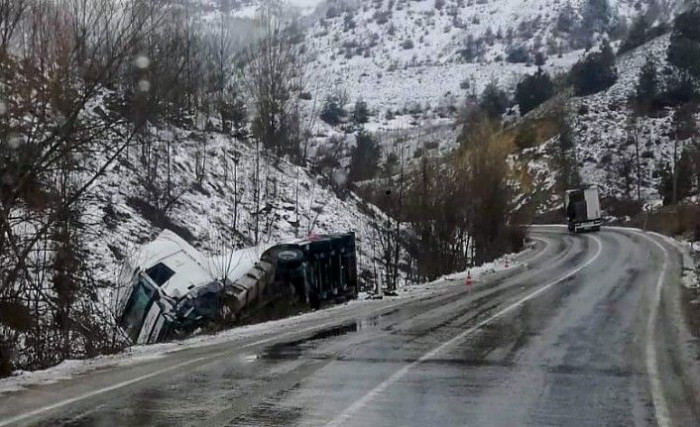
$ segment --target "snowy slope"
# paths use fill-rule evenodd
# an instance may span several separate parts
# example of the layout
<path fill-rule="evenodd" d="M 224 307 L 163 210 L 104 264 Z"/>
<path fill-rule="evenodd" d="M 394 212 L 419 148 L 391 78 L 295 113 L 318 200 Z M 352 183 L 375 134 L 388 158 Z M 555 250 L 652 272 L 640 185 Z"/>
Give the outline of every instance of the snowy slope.
<path fill-rule="evenodd" d="M 84 219 L 88 224 L 90 259 L 99 280 L 108 285 L 114 282 L 120 259 L 133 255 L 140 245 L 151 240 L 164 228 L 170 228 L 198 248 L 212 255 L 228 255 L 231 251 L 255 244 L 255 217 L 259 220 L 258 243 L 283 242 L 305 237 L 312 233 L 318 234 L 355 231 L 358 240 L 359 272 L 381 270 L 374 258 L 377 230 L 372 222 L 373 210 L 351 194 L 343 201 L 304 169 L 291 163 L 261 154 L 258 172 L 258 197 L 255 190 L 256 174 L 254 145 L 237 141 L 224 135 L 210 132 L 194 132 L 171 128 L 167 130 L 151 130 L 163 144 L 157 148 L 161 157 L 161 165 L 152 181 L 163 183 L 169 173 L 166 160 L 167 142 L 170 141 L 172 188 L 177 200 L 166 212 L 166 218 L 155 213 L 153 195 L 144 191 L 143 172 L 145 167 L 139 159 L 140 150 L 134 149 L 97 183 L 85 209 Z M 205 163 L 201 181 L 197 179 L 197 163 Z M 236 157 L 240 159 L 238 166 L 233 162 Z M 238 216 L 234 223 L 237 202 Z M 256 197 L 261 199 L 258 207 Z"/>
<path fill-rule="evenodd" d="M 628 103 L 629 98 L 634 95 L 640 70 L 649 55 L 654 58 L 661 77 L 666 65 L 666 52 L 669 42 L 669 35 L 663 35 L 617 58 L 618 81 L 607 90 L 588 96 L 571 98 L 568 103 L 574 131 L 579 174 L 586 183 L 596 184 L 601 187 L 603 195 L 617 199 L 637 199 L 636 148 L 630 137 L 635 135 L 639 142 L 640 158 L 640 190 L 642 201 L 659 203 L 660 172 L 663 167 L 672 164 L 674 142 L 672 120 L 674 109 L 669 108 L 653 116 L 639 117 L 633 127 L 630 123 L 633 115 Z M 534 179 L 542 184 L 545 179 L 551 180 L 544 188 L 554 188 L 554 183 L 548 175 L 541 173 L 544 164 L 549 164 L 551 171 L 555 169 L 552 162 L 551 150 L 556 144 L 557 136 L 536 150 L 528 150 L 519 157 L 529 163 L 530 172 Z M 680 153 L 684 146 L 682 140 L 678 148 Z M 624 172 L 625 164 L 633 169 Z M 555 200 L 558 195 L 552 194 Z"/>
<path fill-rule="evenodd" d="M 632 196 L 626 193 L 618 169 L 622 159 L 634 158 L 636 147 L 632 144 L 627 143 L 628 133 L 626 124 L 632 114 L 626 102 L 629 97 L 634 94 L 640 69 L 649 53 L 657 59 L 659 71 L 663 69 L 669 40 L 669 36 L 663 36 L 619 58 L 618 63 L 619 78 L 616 84 L 606 91 L 591 96 L 573 100 L 571 108 L 575 115 L 575 129 L 578 137 L 577 153 L 581 175 L 591 182 L 600 183 L 605 194 L 618 196 Z M 656 172 L 662 164 L 671 163 L 673 146 L 671 122 L 673 111 L 669 109 L 662 118 L 646 117 L 638 120 L 637 129 L 641 144 L 642 194 L 643 199 L 658 199 L 658 187 L 660 178 Z"/>
<path fill-rule="evenodd" d="M 448 102 L 456 95 L 458 103 L 467 93 L 479 94 L 490 81 L 496 81 L 505 88 L 512 89 L 523 74 L 535 72 L 532 62 L 535 52 L 542 52 L 548 59 L 545 69 L 554 74 L 565 71 L 580 57 L 582 51 L 569 51 L 567 35 L 556 31 L 556 20 L 563 8 L 571 6 L 580 15 L 583 1 L 547 0 L 418 0 L 379 0 L 351 6 L 343 2 L 331 2 L 326 16 L 313 25 L 308 33 L 306 44 L 312 60 L 309 64 L 309 73 L 322 82 L 320 90 L 335 91 L 344 89 L 352 100 L 361 97 L 381 113 L 403 109 L 407 104 L 417 104 L 426 109 Z M 613 7 L 618 20 L 626 21 L 636 14 L 632 1 L 617 1 Z M 521 45 L 530 53 L 530 63 L 510 63 L 506 61 L 508 50 Z M 480 47 L 476 55 L 466 58 L 461 54 L 472 38 Z M 466 91 L 459 86 L 466 81 L 471 86 Z"/>
<path fill-rule="evenodd" d="M 562 29 L 559 18 L 568 12 L 578 21 L 586 12 L 587 0 L 421 0 L 325 1 L 308 0 L 316 9 L 308 18 L 303 50 L 306 56 L 307 91 L 314 97 L 304 107 L 307 115 L 317 115 L 319 106 L 328 95 L 342 93 L 347 101 L 346 110 L 351 110 L 356 100 L 367 101 L 371 115 L 365 128 L 379 134 L 384 158 L 390 153 L 406 156 L 412 162 L 425 153 L 442 155 L 455 146 L 454 113 L 468 95 L 477 95 L 492 81 L 510 93 L 523 75 L 535 72 L 534 57 L 538 51 L 546 57 L 545 70 L 554 75 L 567 72 L 585 53 L 573 40 L 576 34 Z M 622 160 L 635 148 L 624 143 L 628 136 L 624 124 L 630 115 L 624 101 L 634 89 L 639 69 L 648 53 L 655 53 L 661 69 L 668 39 L 667 35 L 622 56 L 618 62 L 620 80 L 606 92 L 570 101 L 570 107 L 573 112 L 580 172 L 589 181 L 601 184 L 605 194 L 621 196 L 624 191 L 617 168 Z M 669 136 L 670 116 L 643 119 L 637 129 L 643 140 L 643 197 L 658 198 L 658 166 L 669 159 Z M 613 24 L 623 28 L 645 11 L 653 8 L 659 20 L 666 19 L 682 2 L 617 0 L 610 3 Z M 310 157 L 327 148 L 330 137 L 343 138 L 344 144 L 339 148 L 346 160 L 354 143 L 353 133 L 315 120 Z M 540 158 L 535 158 L 532 171 L 540 188 L 552 188 L 553 182 Z M 526 62 L 508 62 L 508 52 L 522 47 L 529 57 Z M 243 16 L 241 10 L 254 8 L 259 2 L 237 3 L 232 13 Z M 470 47 L 475 50 L 469 56 L 463 53 Z"/>

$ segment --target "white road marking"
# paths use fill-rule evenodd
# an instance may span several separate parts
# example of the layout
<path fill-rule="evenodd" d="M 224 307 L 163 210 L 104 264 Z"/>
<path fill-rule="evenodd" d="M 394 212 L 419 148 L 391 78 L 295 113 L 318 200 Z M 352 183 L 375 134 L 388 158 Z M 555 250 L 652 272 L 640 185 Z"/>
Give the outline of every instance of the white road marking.
<path fill-rule="evenodd" d="M 432 358 L 450 346 L 472 334 L 484 326 L 508 313 L 526 302 L 536 297 L 554 286 L 576 274 L 583 269 L 595 261 L 600 255 L 602 251 L 602 242 L 597 237 L 589 236 L 596 241 L 598 247 L 596 253 L 590 259 L 580 266 L 572 270 L 565 275 L 547 284 L 507 307 L 498 312 L 489 318 L 482 321 L 426 353 L 418 359 L 406 365 L 377 386 L 355 402 L 339 415 L 328 423 L 327 422 L 326 427 L 336 427 L 341 425 L 347 421 L 385 390 L 403 377 L 412 369 L 424 362 Z"/>
<path fill-rule="evenodd" d="M 198 367 L 204 367 L 216 362 L 218 358 L 232 351 L 226 350 L 184 362 L 152 372 L 148 374 L 115 384 L 111 386 L 96 390 L 68 399 L 49 405 L 41 407 L 7 419 L 0 420 L 0 427 L 3 427 L 29 419 L 53 410 L 61 408 L 74 403 L 112 391 L 170 372 L 204 361 L 209 361 Z M 298 330 L 294 330 L 281 334 L 276 335 L 237 347 L 233 350 L 238 350 L 258 346 L 269 342 L 276 341 L 288 336 L 295 335 L 302 335 L 305 333 L 323 329 L 338 324 L 337 320 L 321 325 L 317 325 Z M 372 311 L 368 315 L 370 316 L 403 304 L 406 302 L 404 301 L 388 305 Z"/>
<path fill-rule="evenodd" d="M 652 399 L 656 420 L 659 427 L 666 427 L 671 425 L 671 420 L 666 399 L 663 393 L 662 381 L 658 368 L 658 364 L 656 350 L 654 343 L 655 331 L 655 326 L 661 299 L 664 278 L 667 272 L 669 255 L 667 249 L 655 240 L 641 233 L 636 233 L 654 244 L 662 250 L 664 255 L 664 261 L 662 267 L 656 286 L 646 330 L 646 363 L 648 376 L 649 376 Z"/>
<path fill-rule="evenodd" d="M 188 361 L 180 363 L 154 372 L 101 389 L 90 392 L 77 397 L 65 400 L 51 405 L 45 406 L 5 420 L 0 420 L 0 427 L 7 426 L 11 424 L 26 420 L 30 418 L 41 414 L 79 401 L 88 398 L 127 386 L 128 385 L 172 371 L 179 368 L 187 366 L 208 358 L 209 357 L 202 357 Z"/>
<path fill-rule="evenodd" d="M 217 361 L 217 359 L 232 350 L 227 350 L 184 362 L 165 368 L 100 389 L 96 390 L 68 399 L 49 405 L 41 407 L 7 419 L 0 420 L 0 427 L 5 427 L 15 423 L 21 422 L 65 406 L 112 391 L 164 374 L 204 361 L 208 362 L 200 366 L 201 368 Z M 236 348 L 236 350 L 258 346 L 269 342 L 278 340 L 291 335 L 299 335 L 339 324 L 336 320 L 325 324 L 312 326 L 301 330 L 294 330 L 281 334 L 262 339 Z M 390 304 L 372 311 L 368 315 L 370 316 L 406 303 L 408 301 L 400 301 L 394 304 Z M 512 306 L 496 315 L 497 317 L 516 306 Z M 563 277 L 559 281 L 563 280 L 576 272 L 572 272 L 567 276 Z M 598 242 L 600 253 L 601 243 L 597 238 L 593 238 Z M 582 268 L 589 264 L 591 260 L 580 268 Z M 483 322 L 477 328 L 487 323 Z M 527 301 L 524 298 L 520 303 Z M 535 297 L 532 293 L 530 297 Z M 351 317 L 345 320 L 350 320 Z"/>

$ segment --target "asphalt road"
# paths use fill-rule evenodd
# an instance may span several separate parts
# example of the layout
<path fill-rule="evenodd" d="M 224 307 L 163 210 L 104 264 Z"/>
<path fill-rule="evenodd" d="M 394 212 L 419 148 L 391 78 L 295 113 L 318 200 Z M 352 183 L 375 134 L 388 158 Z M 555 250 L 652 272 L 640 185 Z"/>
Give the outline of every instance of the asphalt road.
<path fill-rule="evenodd" d="M 436 292 L 416 298 L 350 305 L 289 327 L 245 339 L 172 353 L 167 356 L 126 367 L 108 368 L 54 384 L 0 396 L 0 425 L 133 426 L 171 425 L 432 426 L 661 425 L 700 425 L 700 373 L 697 344 L 685 327 L 681 312 L 679 282 L 681 263 L 677 249 L 658 236 L 608 228 L 599 233 L 572 236 L 560 228 L 537 227 L 531 233 L 536 247 L 521 257 L 529 268 L 478 283 L 469 292 L 462 283 L 444 283 Z"/>

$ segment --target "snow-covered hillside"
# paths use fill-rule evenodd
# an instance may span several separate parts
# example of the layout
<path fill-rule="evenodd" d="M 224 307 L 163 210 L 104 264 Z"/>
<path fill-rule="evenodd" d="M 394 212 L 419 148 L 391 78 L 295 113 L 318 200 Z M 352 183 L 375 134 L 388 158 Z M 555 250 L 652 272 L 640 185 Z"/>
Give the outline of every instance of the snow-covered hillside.
<path fill-rule="evenodd" d="M 667 67 L 666 54 L 669 43 L 669 35 L 665 34 L 617 58 L 618 81 L 608 89 L 592 95 L 570 98 L 567 103 L 573 130 L 579 174 L 584 182 L 600 186 L 604 196 L 616 199 L 637 199 L 636 139 L 639 143 L 640 173 L 639 187 L 642 200 L 655 204 L 660 203 L 659 187 L 662 179 L 662 169 L 673 164 L 674 137 L 673 120 L 675 109 L 670 107 L 649 116 L 637 116 L 633 112 L 628 101 L 635 95 L 641 67 L 649 57 L 653 59 L 660 74 Z M 551 199 L 544 204 L 551 208 L 560 200 L 557 194 L 551 192 L 555 185 L 550 173 L 543 173 L 543 165 L 549 165 L 549 170 L 556 170 L 552 154 L 556 147 L 558 135 L 538 148 L 527 150 L 516 157 L 528 163 L 531 177 L 542 188 L 550 192 Z M 687 141 L 679 141 L 678 154 L 682 152 Z M 700 121 L 700 116 L 696 115 L 696 120 Z"/>
<path fill-rule="evenodd" d="M 580 173 L 588 182 L 600 184 L 605 194 L 619 196 L 629 196 L 620 170 L 625 160 L 634 158 L 636 147 L 630 140 L 632 129 L 629 124 L 632 114 L 627 101 L 634 94 L 640 70 L 648 55 L 652 55 L 658 63 L 658 69 L 663 69 L 669 40 L 668 34 L 618 58 L 617 62 L 619 77 L 617 83 L 606 91 L 591 96 L 573 99 L 570 108 L 575 118 L 574 123 L 577 140 L 577 157 L 579 161 Z M 638 120 L 634 128 L 640 142 L 642 178 L 641 187 L 643 199 L 655 199 L 659 197 L 658 188 L 660 180 L 659 167 L 672 163 L 673 133 L 671 125 L 673 110 L 668 110 L 660 117 L 645 117 Z"/>
<path fill-rule="evenodd" d="M 256 217 L 258 242 L 282 242 L 304 238 L 308 235 L 352 231 L 356 233 L 358 241 L 359 271 L 370 277 L 382 266 L 375 265 L 375 255 L 378 256 L 376 223 L 385 224 L 374 208 L 365 204 L 350 193 L 343 201 L 305 169 L 262 153 L 256 166 L 256 151 L 253 143 L 243 143 L 224 135 L 210 132 L 193 132 L 171 128 L 152 130 L 157 141 L 152 158 L 157 166 L 147 175 L 148 166 L 142 160 L 142 150 L 135 148 L 98 182 L 84 214 L 90 226 L 87 232 L 92 237 L 89 243 L 90 262 L 99 280 L 112 284 L 117 263 L 126 256 L 132 255 L 139 245 L 154 238 L 162 228 L 169 228 L 209 254 L 225 254 L 234 249 L 252 245 L 256 242 Z"/>
<path fill-rule="evenodd" d="M 537 51 L 546 57 L 545 69 L 554 74 L 568 70 L 581 54 L 569 41 L 572 36 L 562 30 L 557 20 L 568 9 L 575 19 L 583 13 L 583 1 L 545 0 L 468 0 L 389 0 L 354 3 L 329 2 L 325 15 L 309 29 L 305 44 L 310 56 L 309 71 L 324 91 L 346 90 L 351 100 L 362 97 L 382 118 L 387 110 L 398 111 L 416 105 L 425 111 L 460 100 L 468 93 L 479 94 L 488 82 L 495 81 L 510 90 L 524 74 L 536 72 L 533 64 Z M 617 21 L 626 22 L 636 15 L 634 1 L 615 1 L 613 15 Z"/>

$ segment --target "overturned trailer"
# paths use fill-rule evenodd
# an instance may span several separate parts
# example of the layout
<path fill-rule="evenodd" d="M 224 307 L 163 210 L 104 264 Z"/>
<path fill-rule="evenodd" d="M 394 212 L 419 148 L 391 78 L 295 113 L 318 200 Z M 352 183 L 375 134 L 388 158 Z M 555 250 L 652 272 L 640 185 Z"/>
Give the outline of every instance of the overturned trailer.
<path fill-rule="evenodd" d="M 232 325 L 248 312 L 263 304 L 285 299 L 294 299 L 318 309 L 325 301 L 340 302 L 357 297 L 358 289 L 354 233 L 320 236 L 297 242 L 274 245 L 264 245 L 237 251 L 222 257 L 207 258 L 173 232 L 165 230 L 152 242 L 144 246 L 137 257 L 128 267 L 127 283 L 119 323 L 134 344 L 154 343 L 185 336 L 207 325 Z"/>

